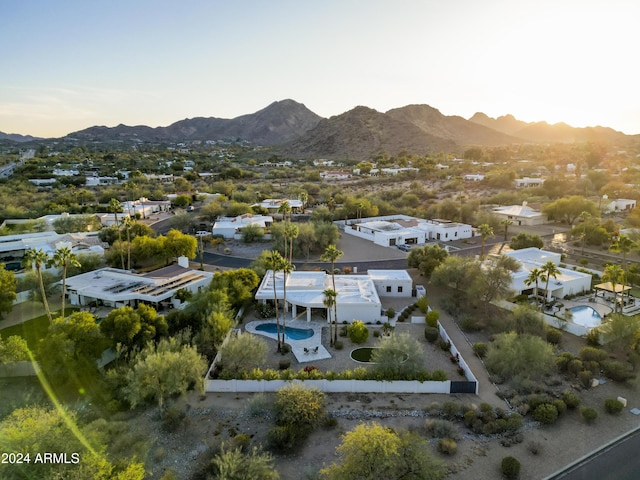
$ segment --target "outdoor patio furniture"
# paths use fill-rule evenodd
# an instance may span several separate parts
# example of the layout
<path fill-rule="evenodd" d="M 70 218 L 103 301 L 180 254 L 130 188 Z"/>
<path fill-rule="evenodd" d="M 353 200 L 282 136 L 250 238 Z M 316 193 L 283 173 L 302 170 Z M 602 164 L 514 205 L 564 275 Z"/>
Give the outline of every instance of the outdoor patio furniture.
<path fill-rule="evenodd" d="M 309 354 L 309 348 L 305 347 L 304 348 L 304 352 L 305 354 Z"/>
<path fill-rule="evenodd" d="M 314 353 L 318 353 L 319 346 L 317 346 L 313 348 L 312 351 Z"/>

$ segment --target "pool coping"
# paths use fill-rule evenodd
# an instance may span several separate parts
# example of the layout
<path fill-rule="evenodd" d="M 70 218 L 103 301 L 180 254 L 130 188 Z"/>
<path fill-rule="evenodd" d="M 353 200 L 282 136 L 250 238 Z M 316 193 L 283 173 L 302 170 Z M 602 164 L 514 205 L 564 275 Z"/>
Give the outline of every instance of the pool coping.
<path fill-rule="evenodd" d="M 333 358 L 329 352 L 322 344 L 322 329 L 326 324 L 315 321 L 308 322 L 300 319 L 294 320 L 287 319 L 286 326 L 301 329 L 311 329 L 314 333 L 310 338 L 301 340 L 288 340 L 285 342 L 291 346 L 291 350 L 299 363 L 306 363 L 324 359 Z M 249 333 L 266 337 L 275 341 L 277 340 L 277 334 L 256 330 L 256 327 L 263 324 L 276 324 L 275 318 L 268 319 L 251 321 L 244 325 L 244 329 Z M 317 353 L 315 350 L 317 346 Z"/>

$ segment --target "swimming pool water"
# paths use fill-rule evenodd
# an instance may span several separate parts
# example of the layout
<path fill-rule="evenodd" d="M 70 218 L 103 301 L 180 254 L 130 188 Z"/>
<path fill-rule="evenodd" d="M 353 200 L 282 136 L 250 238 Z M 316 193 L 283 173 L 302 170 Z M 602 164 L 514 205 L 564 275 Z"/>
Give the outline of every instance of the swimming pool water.
<path fill-rule="evenodd" d="M 587 327 L 595 327 L 600 326 L 602 319 L 601 315 L 595 310 L 589 306 L 577 306 L 569 309 L 573 315 L 572 322 Z"/>
<path fill-rule="evenodd" d="M 314 335 L 313 329 L 302 329 L 291 327 L 286 327 L 285 334 L 285 339 L 292 340 L 302 340 L 310 338 Z M 259 331 L 268 333 L 277 334 L 277 325 L 274 323 L 265 323 L 255 327 L 256 331 Z"/>

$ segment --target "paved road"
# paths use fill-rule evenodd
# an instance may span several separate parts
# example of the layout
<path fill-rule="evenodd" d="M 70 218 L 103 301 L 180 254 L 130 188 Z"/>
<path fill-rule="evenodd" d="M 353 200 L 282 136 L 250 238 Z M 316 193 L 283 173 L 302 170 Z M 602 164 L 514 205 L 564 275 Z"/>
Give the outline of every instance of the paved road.
<path fill-rule="evenodd" d="M 601 450 L 591 455 L 586 459 L 558 474 L 547 478 L 546 480 L 589 480 L 593 479 L 604 480 L 637 480 L 640 476 L 640 458 L 637 453 L 640 449 L 640 429 L 610 445 L 606 446 Z"/>

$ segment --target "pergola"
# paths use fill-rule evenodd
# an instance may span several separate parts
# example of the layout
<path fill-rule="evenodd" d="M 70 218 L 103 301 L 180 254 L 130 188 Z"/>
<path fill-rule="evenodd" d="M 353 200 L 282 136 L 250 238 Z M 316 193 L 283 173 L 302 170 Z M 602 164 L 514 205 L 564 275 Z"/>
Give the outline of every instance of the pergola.
<path fill-rule="evenodd" d="M 595 292 L 595 296 L 598 297 L 598 292 L 602 290 L 604 298 L 607 292 L 612 296 L 617 298 L 619 294 L 624 299 L 625 292 L 629 298 L 630 294 L 630 290 L 632 290 L 632 287 L 619 284 L 615 284 L 615 286 L 610 282 L 606 282 L 594 286 Z"/>

